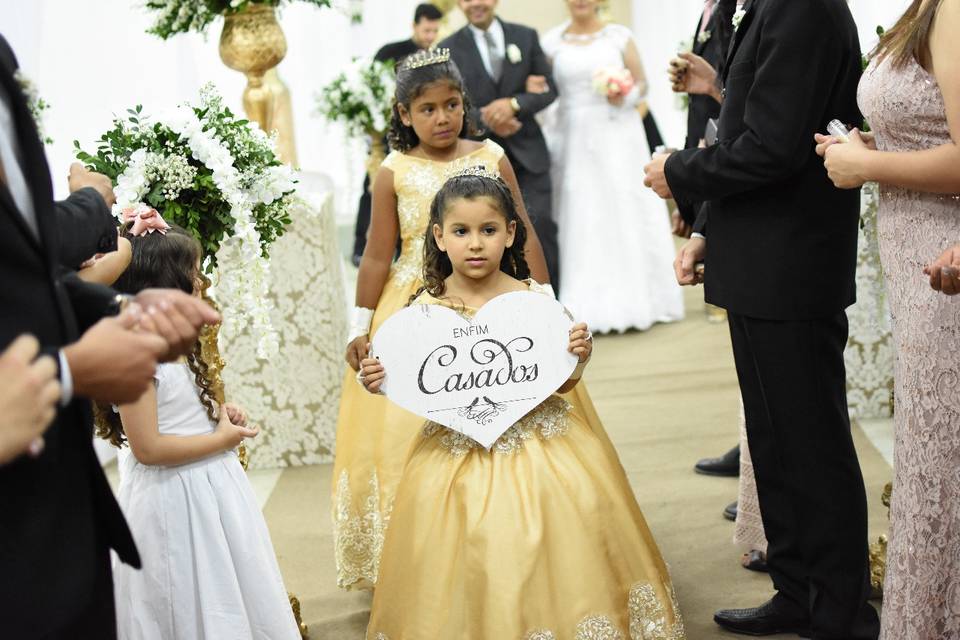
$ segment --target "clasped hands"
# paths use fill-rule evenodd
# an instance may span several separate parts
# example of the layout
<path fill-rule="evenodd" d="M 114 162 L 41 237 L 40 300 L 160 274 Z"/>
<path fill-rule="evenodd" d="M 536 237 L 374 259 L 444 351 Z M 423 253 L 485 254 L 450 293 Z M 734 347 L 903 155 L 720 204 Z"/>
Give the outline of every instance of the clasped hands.
<path fill-rule="evenodd" d="M 181 291 L 162 289 L 147 289 L 137 294 L 132 304 L 119 316 L 104 318 L 91 327 L 80 339 L 63 350 L 69 364 L 75 394 L 105 403 L 122 404 L 136 401 L 151 382 L 158 362 L 171 361 L 190 352 L 194 348 L 202 326 L 220 322 L 220 315 L 200 299 Z"/>
<path fill-rule="evenodd" d="M 479 110 L 483 123 L 499 137 L 506 138 L 514 135 L 523 127 L 522 122 L 518 119 L 511 103 L 511 98 L 506 97 L 497 99 Z M 541 94 L 549 92 L 550 88 L 545 76 L 539 75 L 532 75 L 527 77 L 525 88 L 526 93 Z"/>
<path fill-rule="evenodd" d="M 853 189 L 861 187 L 867 180 L 862 174 L 862 167 L 866 154 L 876 150 L 876 141 L 873 133 L 863 132 L 855 128 L 848 134 L 849 141 L 844 142 L 831 135 L 815 134 L 816 153 L 824 159 L 824 163 L 829 178 L 837 188 L 846 189 Z"/>

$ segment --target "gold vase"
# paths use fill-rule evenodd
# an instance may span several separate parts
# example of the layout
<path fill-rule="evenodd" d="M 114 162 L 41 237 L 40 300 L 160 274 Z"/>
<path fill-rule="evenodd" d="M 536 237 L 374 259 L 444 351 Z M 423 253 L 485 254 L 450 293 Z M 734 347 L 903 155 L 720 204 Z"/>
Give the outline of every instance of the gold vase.
<path fill-rule="evenodd" d="M 227 67 L 245 73 L 248 82 L 243 95 L 243 105 L 249 119 L 257 122 L 265 132 L 273 131 L 274 107 L 274 97 L 269 85 L 264 82 L 264 74 L 282 61 L 287 51 L 287 44 L 273 7 L 260 4 L 251 4 L 241 12 L 226 15 L 219 45 L 220 56 Z"/>

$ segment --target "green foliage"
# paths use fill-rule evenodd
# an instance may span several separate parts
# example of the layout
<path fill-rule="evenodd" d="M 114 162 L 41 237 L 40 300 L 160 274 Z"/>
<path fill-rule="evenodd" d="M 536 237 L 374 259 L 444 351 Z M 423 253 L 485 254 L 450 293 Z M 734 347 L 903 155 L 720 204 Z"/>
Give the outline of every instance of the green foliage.
<path fill-rule="evenodd" d="M 346 70 L 337 76 L 323 88 L 318 99 L 318 113 L 331 122 L 342 122 L 346 127 L 349 135 L 357 137 L 373 134 L 382 135 L 388 128 L 392 112 L 396 78 L 393 61 L 383 62 L 367 59 L 355 59 Z"/>
<path fill-rule="evenodd" d="M 102 135 L 96 144 L 96 152 L 88 153 L 74 140 L 75 156 L 91 170 L 107 175 L 116 187 L 119 203 L 130 187 L 124 183 L 123 173 L 135 162 L 146 162 L 147 183 L 140 201 L 156 209 L 167 221 L 185 228 L 201 242 L 206 263 L 211 271 L 216 265 L 216 255 L 223 241 L 233 235 L 236 220 L 231 212 L 231 206 L 215 182 L 213 169 L 195 158 L 187 140 L 164 124 L 150 121 L 143 113 L 142 105 L 138 105 L 121 117 L 115 118 L 112 128 Z M 240 189 L 255 189 L 273 167 L 282 167 L 269 138 L 258 130 L 252 129 L 247 120 L 237 117 L 222 103 L 222 99 L 208 88 L 204 90 L 200 106 L 189 106 L 207 131 L 212 131 L 233 156 L 233 166 L 241 176 Z M 256 204 L 252 209 L 252 220 L 260 235 L 261 254 L 267 258 L 270 244 L 284 233 L 291 220 L 289 212 L 293 194 L 293 181 L 288 179 L 287 187 L 273 202 Z"/>
<path fill-rule="evenodd" d="M 264 5 L 272 7 L 278 7 L 294 0 L 148 0 L 145 4 L 146 8 L 157 13 L 154 24 L 146 31 L 165 39 L 180 33 L 195 32 L 204 33 L 209 26 L 217 17 L 242 12 L 252 5 Z M 330 7 L 330 0 L 297 0 L 321 7 Z"/>

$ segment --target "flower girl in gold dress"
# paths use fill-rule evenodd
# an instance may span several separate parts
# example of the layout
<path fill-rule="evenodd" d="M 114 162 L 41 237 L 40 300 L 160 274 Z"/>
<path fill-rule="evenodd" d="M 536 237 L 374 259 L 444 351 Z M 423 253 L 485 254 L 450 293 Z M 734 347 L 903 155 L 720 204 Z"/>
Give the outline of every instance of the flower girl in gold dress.
<path fill-rule="evenodd" d="M 407 450 L 419 426 L 419 418 L 379 397 L 368 395 L 353 379 L 371 336 L 388 317 L 403 307 L 421 285 L 424 234 L 428 226 L 430 202 L 450 174 L 477 164 L 503 176 L 520 205 L 520 215 L 532 238 L 527 250 L 534 277 L 548 277 L 542 251 L 524 211 L 516 178 L 502 147 L 491 141 L 479 142 L 465 138 L 475 133 L 469 125 L 470 106 L 459 70 L 445 49 L 408 56 L 398 70 L 395 106 L 390 133 L 391 151 L 374 180 L 372 218 L 368 242 L 359 269 L 354 317 L 346 358 L 349 365 L 344 378 L 337 428 L 332 501 L 334 538 L 338 585 L 344 588 L 370 588 L 375 581 L 392 499 Z M 403 241 L 400 258 L 392 264 L 398 237 Z"/>
<path fill-rule="evenodd" d="M 618 461 L 613 457 L 599 421 L 586 418 L 555 393 L 508 429 L 488 451 L 462 434 L 428 421 L 410 449 L 397 491 L 379 569 L 367 637 L 371 640 L 674 640 L 685 636 L 668 572 Z M 425 254 L 424 289 L 415 302 L 447 306 L 470 316 L 496 296 L 514 291 L 543 291 L 530 276 L 523 252 L 526 232 L 506 183 L 482 168 L 475 168 L 449 179 L 434 199 Z M 574 389 L 592 352 L 592 340 L 585 323 L 572 328 L 568 348 L 581 362 L 557 394 Z M 361 362 L 361 380 L 368 391 L 377 394 L 387 373 L 377 359 L 368 357 Z"/>

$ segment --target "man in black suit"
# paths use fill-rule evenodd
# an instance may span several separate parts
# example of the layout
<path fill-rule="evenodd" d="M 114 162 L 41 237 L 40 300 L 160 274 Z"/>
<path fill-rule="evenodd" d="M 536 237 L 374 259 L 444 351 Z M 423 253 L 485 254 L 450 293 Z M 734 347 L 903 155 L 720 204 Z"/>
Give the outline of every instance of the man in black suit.
<path fill-rule="evenodd" d="M 715 69 L 719 69 L 727 48 L 731 27 L 723 21 L 723 13 L 718 5 L 718 0 L 705 0 L 705 6 L 694 35 L 692 53 L 702 58 Z M 697 148 L 704 137 L 708 120 L 718 118 L 721 104 L 711 95 L 691 93 L 688 98 L 687 132 L 684 149 Z M 677 213 L 688 230 L 694 225 L 701 203 L 681 199 L 677 201 L 678 209 Z M 681 59 L 677 64 L 685 62 Z"/>
<path fill-rule="evenodd" d="M 138 399 L 151 383 L 158 359 L 174 359 L 195 343 L 200 325 L 218 320 L 217 314 L 195 298 L 181 292 L 147 290 L 132 301 L 105 287 L 84 283 L 60 263 L 58 220 L 63 219 L 54 202 L 44 151 L 24 97 L 14 76 L 17 62 L 5 39 L 0 35 L 0 310 L 0 351 L 22 334 L 34 335 L 42 351 L 56 362 L 62 391 L 59 411 L 43 437 L 45 444 L 0 466 L 0 568 L 0 623 L 6 638 L 116 638 L 109 549 L 116 550 L 121 560 L 138 567 L 140 558 L 95 454 L 89 398 L 117 404 Z M 72 199 L 74 205 L 107 208 L 104 200 L 87 189 L 86 197 Z M 130 306 L 118 317 L 104 317 Z"/>
<path fill-rule="evenodd" d="M 707 149 L 691 149 L 651 160 L 646 181 L 663 197 L 674 194 L 710 203 L 694 228 L 704 236 L 690 239 L 676 260 L 678 279 L 684 285 L 700 281 L 693 265 L 706 257 L 706 300 L 727 310 L 764 526 L 769 541 L 768 565 L 777 595 L 756 609 L 717 611 L 715 621 L 725 629 L 746 634 L 805 633 L 814 638 L 875 639 L 879 632 L 877 614 L 866 601 L 870 594 L 865 490 L 847 415 L 843 351 L 847 336 L 845 308 L 855 301 L 854 279 L 860 194 L 834 188 L 814 150 L 813 135 L 835 117 L 846 123 L 860 123 L 856 94 L 862 63 L 857 30 L 845 0 L 747 0 L 727 59 L 717 144 Z"/>
<path fill-rule="evenodd" d="M 443 14 L 436 6 L 430 3 L 421 3 L 416 7 L 415 12 L 412 37 L 405 40 L 384 45 L 375 55 L 374 60 L 382 62 L 392 61 L 394 68 L 406 57 L 422 49 L 429 49 L 437 38 Z M 370 190 L 370 175 L 366 174 L 358 208 L 353 253 L 353 264 L 358 266 L 366 245 L 368 228 L 371 220 L 372 196 Z M 386 137 L 383 145 L 387 146 Z"/>
<path fill-rule="evenodd" d="M 502 21 L 494 15 L 498 0 L 457 0 L 469 23 L 441 43 L 440 47 L 449 48 L 453 59 L 461 70 L 474 110 L 470 116 L 496 142 L 504 147 L 516 173 L 525 203 L 542 246 L 553 286 L 556 290 L 559 284 L 557 230 L 551 214 L 552 196 L 549 154 L 543 134 L 535 118 L 537 113 L 551 104 L 557 97 L 549 62 L 541 48 L 536 31 L 527 27 Z M 527 92 L 527 80 L 531 75 L 545 78 L 548 90 L 541 93 Z"/>
<path fill-rule="evenodd" d="M 705 137 L 708 121 L 719 117 L 721 101 L 718 88 L 711 81 L 710 92 L 700 93 L 700 87 L 691 91 L 689 85 L 692 65 L 709 65 L 711 71 L 721 69 L 733 32 L 731 21 L 737 0 L 704 0 L 704 7 L 694 35 L 692 52 L 682 53 L 671 62 L 671 75 L 673 79 L 673 91 L 688 94 L 687 136 L 684 149 L 697 148 Z M 740 463 L 740 452 L 738 444 L 720 456 L 701 459 L 694 466 L 696 472 L 709 475 L 735 477 L 739 475 Z M 689 238 L 699 213 L 705 203 L 688 200 L 678 196 L 676 209 L 671 214 L 674 234 L 683 238 Z M 725 518 L 736 519 L 736 501 L 724 509 Z"/>

